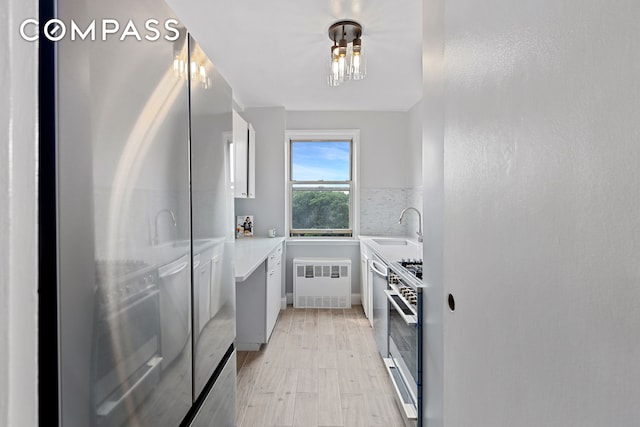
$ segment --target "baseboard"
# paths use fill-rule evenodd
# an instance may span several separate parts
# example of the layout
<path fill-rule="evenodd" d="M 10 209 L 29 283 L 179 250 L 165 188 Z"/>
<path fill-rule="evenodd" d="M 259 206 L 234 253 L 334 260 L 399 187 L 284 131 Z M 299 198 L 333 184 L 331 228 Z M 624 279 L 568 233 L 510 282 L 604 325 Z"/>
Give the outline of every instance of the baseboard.
<path fill-rule="evenodd" d="M 361 298 L 359 293 L 352 293 L 351 296 L 351 305 L 361 305 Z"/>

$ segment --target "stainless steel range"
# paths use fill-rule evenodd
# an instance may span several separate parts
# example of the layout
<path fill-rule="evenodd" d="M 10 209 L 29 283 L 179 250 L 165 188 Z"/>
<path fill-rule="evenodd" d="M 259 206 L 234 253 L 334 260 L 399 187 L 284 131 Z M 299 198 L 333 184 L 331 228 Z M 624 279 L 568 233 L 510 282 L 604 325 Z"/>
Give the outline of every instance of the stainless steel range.
<path fill-rule="evenodd" d="M 388 271 L 388 287 L 385 293 L 387 297 L 388 319 L 388 333 L 389 357 L 384 360 L 407 418 L 414 421 L 416 426 L 422 426 L 422 310 L 423 298 L 422 269 L 422 260 L 401 260 L 390 265 Z"/>

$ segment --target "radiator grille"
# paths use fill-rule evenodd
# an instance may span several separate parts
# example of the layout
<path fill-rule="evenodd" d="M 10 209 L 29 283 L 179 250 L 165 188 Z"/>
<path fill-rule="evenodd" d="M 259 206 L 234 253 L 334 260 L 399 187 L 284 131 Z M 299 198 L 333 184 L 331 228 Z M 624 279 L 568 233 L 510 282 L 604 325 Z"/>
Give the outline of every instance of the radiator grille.
<path fill-rule="evenodd" d="M 350 269 L 351 263 L 349 259 L 321 259 L 295 258 L 293 263 L 294 273 L 294 307 L 301 308 L 351 308 L 351 278 Z"/>

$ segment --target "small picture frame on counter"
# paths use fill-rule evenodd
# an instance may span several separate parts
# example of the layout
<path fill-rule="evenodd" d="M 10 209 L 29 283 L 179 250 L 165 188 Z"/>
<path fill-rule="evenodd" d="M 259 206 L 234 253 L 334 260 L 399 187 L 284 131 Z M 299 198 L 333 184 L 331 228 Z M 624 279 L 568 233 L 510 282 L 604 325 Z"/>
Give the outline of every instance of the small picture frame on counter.
<path fill-rule="evenodd" d="M 236 238 L 253 237 L 254 217 L 253 215 L 244 215 L 240 216 L 237 216 L 236 227 L 235 232 Z"/>

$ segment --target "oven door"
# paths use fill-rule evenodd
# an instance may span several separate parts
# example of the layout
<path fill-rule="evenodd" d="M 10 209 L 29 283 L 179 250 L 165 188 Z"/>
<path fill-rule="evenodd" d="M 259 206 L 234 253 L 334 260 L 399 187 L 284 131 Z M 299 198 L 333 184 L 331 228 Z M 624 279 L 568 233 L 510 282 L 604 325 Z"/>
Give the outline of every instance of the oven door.
<path fill-rule="evenodd" d="M 417 387 L 418 357 L 418 328 L 417 317 L 409 307 L 405 301 L 392 286 L 385 292 L 387 297 L 389 342 L 389 358 L 386 362 L 389 372 L 408 419 L 413 419 L 417 418 Z"/>

